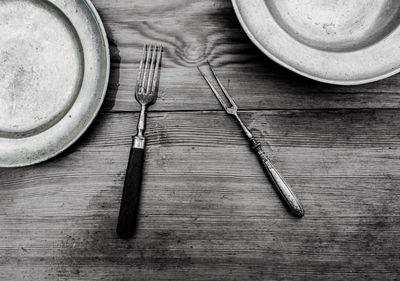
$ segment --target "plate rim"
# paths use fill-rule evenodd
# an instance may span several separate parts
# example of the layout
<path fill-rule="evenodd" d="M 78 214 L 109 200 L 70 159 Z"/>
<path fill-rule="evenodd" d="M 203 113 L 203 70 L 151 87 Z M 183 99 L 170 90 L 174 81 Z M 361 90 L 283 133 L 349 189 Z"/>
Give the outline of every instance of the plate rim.
<path fill-rule="evenodd" d="M 29 161 L 21 162 L 10 164 L 0 163 L 0 168 L 19 168 L 32 166 L 49 160 L 55 157 L 65 151 L 78 141 L 89 128 L 92 124 L 98 115 L 103 104 L 105 99 L 108 87 L 110 78 L 111 61 L 110 54 L 110 49 L 106 30 L 105 29 L 104 24 L 97 10 L 91 0 L 81 0 L 86 4 L 93 16 L 99 28 L 100 33 L 99 34 L 102 38 L 104 42 L 105 56 L 105 77 L 101 94 L 96 107 L 93 112 L 93 113 L 87 120 L 86 124 L 82 128 L 78 134 L 68 142 L 61 148 L 51 153 L 46 154 L 42 157 L 38 157 Z"/>
<path fill-rule="evenodd" d="M 382 75 L 376 76 L 371 78 L 354 80 L 339 80 L 327 79 L 315 76 L 299 70 L 288 64 L 274 55 L 266 49 L 250 30 L 243 17 L 237 2 L 242 0 L 231 0 L 235 13 L 240 23 L 242 28 L 245 32 L 251 41 L 267 56 L 272 60 L 282 66 L 304 77 L 323 83 L 344 86 L 352 86 L 366 84 L 379 81 L 390 77 L 396 74 L 400 73 L 400 64 L 397 68 Z"/>

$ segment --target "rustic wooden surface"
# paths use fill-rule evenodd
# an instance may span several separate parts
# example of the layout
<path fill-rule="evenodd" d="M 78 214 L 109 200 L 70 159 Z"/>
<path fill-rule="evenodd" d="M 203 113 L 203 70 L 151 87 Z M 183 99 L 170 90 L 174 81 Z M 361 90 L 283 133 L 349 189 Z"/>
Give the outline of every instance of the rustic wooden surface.
<path fill-rule="evenodd" d="M 0 280 L 335 280 L 395 280 L 400 278 L 400 136 L 399 129 L 400 75 L 376 83 L 353 87 L 330 86 L 305 79 L 282 68 L 268 59 L 250 43 L 235 17 L 229 0 L 94 0 L 108 31 L 112 52 L 112 73 L 107 99 L 98 117 L 84 137 L 59 157 L 34 167 L 0 170 Z M 138 61 L 143 42 L 163 42 L 166 48 L 159 100 L 149 115 L 147 156 L 139 227 L 136 239 L 124 242 L 116 237 L 115 230 L 125 168 L 138 114 L 133 92 Z M 306 210 L 306 216 L 300 220 L 290 216 L 280 202 L 234 121 L 225 115 L 194 67 L 208 59 L 212 62 L 242 109 L 242 116 L 297 192 Z"/>

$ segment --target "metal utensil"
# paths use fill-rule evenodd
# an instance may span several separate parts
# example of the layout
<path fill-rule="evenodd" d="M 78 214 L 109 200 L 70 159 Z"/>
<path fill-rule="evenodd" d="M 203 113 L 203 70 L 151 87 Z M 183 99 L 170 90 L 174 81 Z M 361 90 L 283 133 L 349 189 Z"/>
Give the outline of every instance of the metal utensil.
<path fill-rule="evenodd" d="M 146 113 L 147 107 L 154 103 L 157 97 L 157 89 L 160 71 L 163 46 L 146 45 L 144 45 L 143 54 L 140 62 L 135 95 L 137 101 L 141 106 L 141 111 L 138 123 L 136 136 L 133 137 L 133 145 L 131 149 L 124 185 L 118 222 L 117 229 L 118 236 L 125 239 L 130 238 L 134 235 L 135 231 L 138 212 L 139 199 L 141 187 L 144 156 L 145 142 L 144 134 L 146 122 Z"/>
<path fill-rule="evenodd" d="M 260 143 L 256 141 L 254 137 L 250 131 L 242 121 L 238 115 L 238 108 L 236 104 L 225 88 L 213 69 L 209 63 L 207 62 L 210 69 L 214 77 L 225 96 L 231 105 L 232 106 L 228 106 L 211 82 L 201 70 L 197 67 L 200 73 L 204 78 L 215 95 L 225 110 L 227 114 L 234 116 L 240 125 L 251 145 L 252 150 L 256 153 L 263 167 L 278 193 L 292 214 L 297 217 L 301 217 L 304 216 L 304 210 L 299 200 L 291 188 L 277 170 L 264 152 Z"/>

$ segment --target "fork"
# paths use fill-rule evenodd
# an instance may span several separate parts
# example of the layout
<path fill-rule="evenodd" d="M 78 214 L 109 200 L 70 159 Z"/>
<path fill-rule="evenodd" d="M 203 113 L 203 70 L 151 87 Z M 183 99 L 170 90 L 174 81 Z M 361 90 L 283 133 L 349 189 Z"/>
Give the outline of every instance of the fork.
<path fill-rule="evenodd" d="M 291 188 L 280 174 L 266 154 L 263 150 L 261 145 L 255 138 L 250 131 L 242 121 L 238 114 L 238 107 L 216 74 L 209 62 L 207 60 L 207 63 L 214 77 L 226 98 L 232 106 L 228 106 L 211 82 L 201 70 L 197 67 L 199 71 L 213 92 L 228 115 L 234 116 L 240 125 L 243 131 L 250 143 L 252 149 L 256 154 L 269 178 L 283 201 L 293 216 L 302 217 L 304 216 L 304 210 L 299 200 Z"/>
<path fill-rule="evenodd" d="M 131 148 L 122 196 L 117 228 L 117 235 L 121 238 L 126 239 L 130 238 L 134 235 L 136 228 L 141 187 L 145 146 L 146 140 L 144 134 L 146 123 L 146 113 L 147 107 L 154 103 L 157 98 L 157 90 L 160 72 L 163 47 L 150 45 L 145 44 L 143 50 L 142 58 L 141 58 L 135 91 L 135 97 L 137 101 L 141 106 L 141 110 L 137 128 L 137 134 L 133 138 L 133 144 Z"/>

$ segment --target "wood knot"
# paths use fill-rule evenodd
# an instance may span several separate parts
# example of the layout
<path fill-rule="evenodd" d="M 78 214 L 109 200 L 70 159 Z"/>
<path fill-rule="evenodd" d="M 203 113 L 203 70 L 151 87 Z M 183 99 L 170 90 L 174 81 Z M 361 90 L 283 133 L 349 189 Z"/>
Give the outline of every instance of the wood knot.
<path fill-rule="evenodd" d="M 197 65 L 202 63 L 205 59 L 206 48 L 201 42 L 197 42 L 197 39 L 196 41 L 184 46 L 181 55 L 182 60 L 186 62 L 187 64 L 192 65 Z"/>

